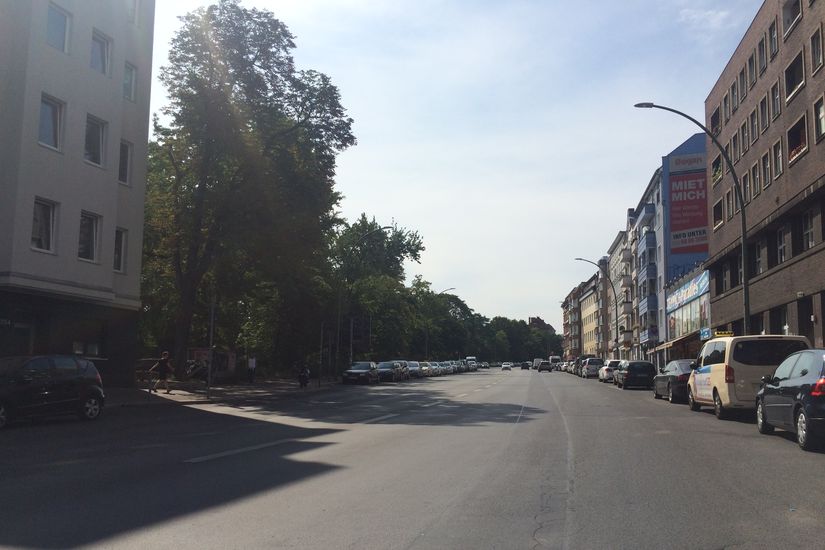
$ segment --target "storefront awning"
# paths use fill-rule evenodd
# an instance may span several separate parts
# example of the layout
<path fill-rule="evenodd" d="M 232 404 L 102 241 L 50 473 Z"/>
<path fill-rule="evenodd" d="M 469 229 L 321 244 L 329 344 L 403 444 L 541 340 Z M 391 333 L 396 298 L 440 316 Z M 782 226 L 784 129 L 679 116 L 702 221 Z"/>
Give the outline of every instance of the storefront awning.
<path fill-rule="evenodd" d="M 664 343 L 660 345 L 653 349 L 654 352 L 668 349 L 677 344 L 688 339 L 699 336 L 699 331 L 695 331 L 688 334 L 670 341 Z"/>

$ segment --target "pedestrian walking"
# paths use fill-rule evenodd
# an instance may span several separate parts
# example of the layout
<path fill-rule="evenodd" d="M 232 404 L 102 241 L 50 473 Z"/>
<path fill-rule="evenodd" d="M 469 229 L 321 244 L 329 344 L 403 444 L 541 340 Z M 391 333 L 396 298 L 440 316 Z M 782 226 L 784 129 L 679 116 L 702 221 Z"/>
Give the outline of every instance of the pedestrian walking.
<path fill-rule="evenodd" d="M 168 377 L 171 375 L 172 369 L 168 351 L 164 351 L 157 363 L 150 368 L 150 372 L 154 372 L 157 374 L 158 378 L 154 386 L 150 391 L 158 392 L 158 386 L 162 383 L 165 389 L 165 393 L 170 394 L 171 392 L 168 383 Z"/>
<path fill-rule="evenodd" d="M 255 354 L 251 354 L 248 358 L 247 366 L 248 374 L 248 380 L 250 384 L 254 383 L 256 367 L 256 359 Z"/>
<path fill-rule="evenodd" d="M 310 376 L 310 371 L 308 367 L 304 366 L 300 368 L 298 376 L 300 388 L 305 390 L 308 385 Z"/>

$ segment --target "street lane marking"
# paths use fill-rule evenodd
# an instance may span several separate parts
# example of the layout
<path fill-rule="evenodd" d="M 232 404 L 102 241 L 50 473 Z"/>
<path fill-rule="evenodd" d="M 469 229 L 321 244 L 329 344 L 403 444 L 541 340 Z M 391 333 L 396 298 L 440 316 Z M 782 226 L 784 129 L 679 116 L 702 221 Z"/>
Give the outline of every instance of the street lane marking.
<path fill-rule="evenodd" d="M 469 394 L 465 393 L 463 394 L 461 394 L 456 397 L 459 398 L 465 397 Z"/>
<path fill-rule="evenodd" d="M 294 439 L 285 439 L 258 445 L 231 450 L 186 460 L 183 462 L 192 464 L 206 462 L 212 460 L 259 450 L 290 442 L 297 441 Z"/>
<path fill-rule="evenodd" d="M 421 405 L 422 408 L 432 407 L 433 406 L 441 404 L 437 402 L 434 402 L 432 403 Z"/>
<path fill-rule="evenodd" d="M 522 407 L 516 421 L 515 420 L 515 424 L 518 424 L 520 420 L 521 416 L 522 417 L 525 405 L 522 405 Z"/>
<path fill-rule="evenodd" d="M 389 414 L 387 415 L 386 415 L 367 420 L 361 422 L 362 424 L 366 424 L 373 423 L 399 416 L 398 414 Z"/>
<path fill-rule="evenodd" d="M 478 392 L 483 390 L 480 388 L 478 389 L 473 390 L 473 392 Z"/>

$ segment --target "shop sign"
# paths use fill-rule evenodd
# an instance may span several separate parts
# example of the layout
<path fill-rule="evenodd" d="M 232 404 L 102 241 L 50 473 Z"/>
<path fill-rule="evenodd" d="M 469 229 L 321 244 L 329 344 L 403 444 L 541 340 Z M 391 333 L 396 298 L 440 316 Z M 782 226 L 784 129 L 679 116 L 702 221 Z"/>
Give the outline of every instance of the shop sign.
<path fill-rule="evenodd" d="M 712 337 L 712 333 L 710 328 L 708 327 L 704 327 L 700 329 L 700 340 L 705 341 L 703 340 L 708 340 Z"/>
<path fill-rule="evenodd" d="M 694 277 L 690 281 L 673 291 L 668 293 L 666 300 L 666 310 L 668 314 L 676 310 L 685 304 L 699 297 L 703 294 L 709 292 L 709 271 L 703 271 L 702 273 Z"/>

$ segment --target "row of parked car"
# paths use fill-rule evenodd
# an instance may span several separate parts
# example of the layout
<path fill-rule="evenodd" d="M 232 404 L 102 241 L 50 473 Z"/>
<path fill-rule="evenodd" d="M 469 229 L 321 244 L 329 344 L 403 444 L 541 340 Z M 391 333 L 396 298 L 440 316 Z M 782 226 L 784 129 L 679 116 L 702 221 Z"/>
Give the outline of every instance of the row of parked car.
<path fill-rule="evenodd" d="M 427 361 L 393 360 L 391 361 L 382 361 L 378 363 L 366 361 L 354 362 L 348 370 L 343 373 L 342 380 L 343 384 L 370 384 L 384 382 L 396 382 L 418 378 L 430 377 L 476 371 L 480 368 L 489 368 L 489 363 L 462 360 L 444 361 Z"/>
<path fill-rule="evenodd" d="M 594 357 L 582 357 L 574 361 L 562 363 L 560 370 L 586 378 L 595 378 L 604 383 L 612 383 L 622 389 L 634 386 L 651 389 L 654 399 L 664 398 L 672 403 L 685 402 L 694 412 L 712 406 L 716 418 L 723 419 L 736 412 L 755 413 L 759 433 L 768 434 L 779 428 L 794 433 L 798 444 L 804 451 L 825 447 L 825 349 L 812 349 L 808 340 L 802 336 L 776 335 L 754 335 L 750 336 L 729 336 L 714 338 L 704 343 L 696 359 L 676 359 L 657 369 L 651 362 L 632 360 L 605 360 Z"/>

